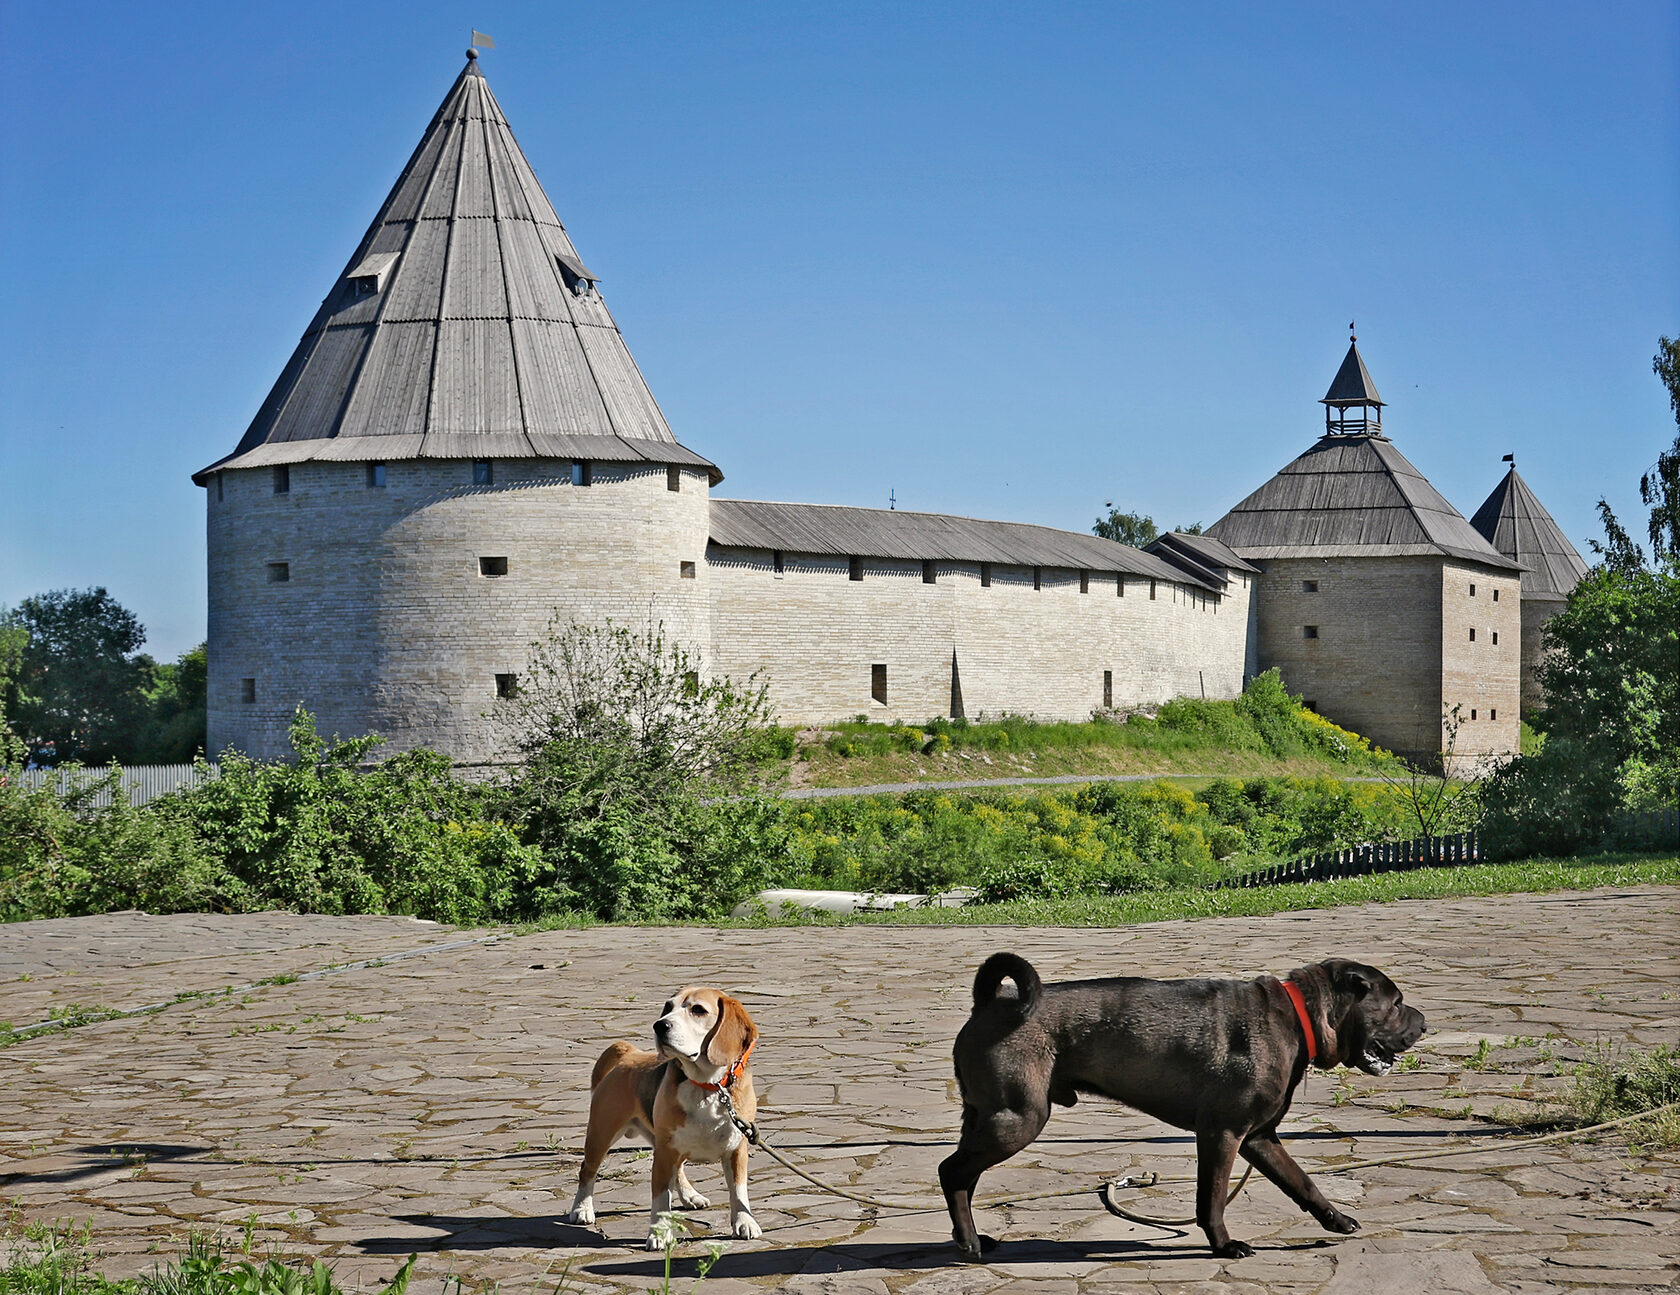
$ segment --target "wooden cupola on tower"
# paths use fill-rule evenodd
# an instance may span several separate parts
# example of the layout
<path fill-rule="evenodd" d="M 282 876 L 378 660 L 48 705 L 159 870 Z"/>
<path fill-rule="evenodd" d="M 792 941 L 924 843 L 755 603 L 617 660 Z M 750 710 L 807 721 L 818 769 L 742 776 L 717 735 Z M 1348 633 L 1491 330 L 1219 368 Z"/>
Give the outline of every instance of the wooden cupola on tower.
<path fill-rule="evenodd" d="M 1320 402 L 1326 406 L 1326 436 L 1361 435 L 1382 436 L 1381 411 L 1383 404 L 1357 347 L 1357 336 L 1351 336 L 1349 349 L 1326 395 Z M 1351 414 L 1354 408 L 1359 411 L 1357 418 Z"/>

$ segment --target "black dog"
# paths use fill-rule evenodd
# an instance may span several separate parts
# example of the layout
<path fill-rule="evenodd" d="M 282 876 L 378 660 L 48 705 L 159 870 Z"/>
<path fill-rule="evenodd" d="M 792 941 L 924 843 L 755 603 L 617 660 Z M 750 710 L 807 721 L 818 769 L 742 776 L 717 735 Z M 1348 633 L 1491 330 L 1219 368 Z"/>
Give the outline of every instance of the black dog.
<path fill-rule="evenodd" d="M 1107 1096 L 1197 1135 L 1197 1216 L 1216 1257 L 1253 1255 L 1252 1247 L 1231 1237 L 1224 1223 L 1225 1190 L 1238 1152 L 1330 1231 L 1351 1234 L 1359 1224 L 1330 1203 L 1279 1142 L 1276 1131 L 1310 1062 L 1325 1070 L 1346 1063 L 1373 1075 L 1383 1075 L 1424 1034 L 1425 1020 L 1381 970 L 1336 958 L 1294 971 L 1287 979 L 1158 981 L 1132 977 L 1045 984 L 1027 961 L 1011 953 L 990 956 L 975 975 L 973 1013 L 956 1038 L 953 1060 L 964 1103 L 959 1146 L 939 1167 L 956 1243 L 966 1257 L 977 1258 L 996 1241 L 978 1236 L 972 1216 L 972 1194 L 981 1173 L 1022 1150 L 1042 1132 L 1053 1103 L 1072 1107 L 1081 1093 Z M 998 996 L 1004 979 L 1015 981 L 1017 996 Z"/>

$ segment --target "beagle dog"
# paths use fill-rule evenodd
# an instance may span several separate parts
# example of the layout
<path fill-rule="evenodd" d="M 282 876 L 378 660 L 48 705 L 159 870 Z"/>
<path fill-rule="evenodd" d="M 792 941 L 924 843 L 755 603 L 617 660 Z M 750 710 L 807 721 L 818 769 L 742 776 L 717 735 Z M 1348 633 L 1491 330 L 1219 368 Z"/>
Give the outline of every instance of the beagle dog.
<path fill-rule="evenodd" d="M 585 1225 L 595 1224 L 594 1188 L 599 1167 L 610 1148 L 627 1134 L 641 1137 L 653 1145 L 652 1196 L 647 1249 L 660 1249 L 652 1232 L 662 1216 L 677 1209 L 700 1209 L 711 1204 L 687 1179 L 683 1166 L 688 1159 L 721 1162 L 730 1198 L 730 1226 L 735 1238 L 756 1239 L 763 1233 L 750 1212 L 747 1184 L 748 1144 L 731 1119 L 725 1098 L 749 1124 L 756 1114 L 756 1096 L 747 1061 L 760 1033 L 740 1001 L 714 988 L 689 986 L 668 1000 L 654 1025 L 655 1051 L 647 1052 L 626 1041 L 615 1042 L 605 1050 L 593 1068 L 587 1131 L 577 1193 L 566 1220 Z"/>

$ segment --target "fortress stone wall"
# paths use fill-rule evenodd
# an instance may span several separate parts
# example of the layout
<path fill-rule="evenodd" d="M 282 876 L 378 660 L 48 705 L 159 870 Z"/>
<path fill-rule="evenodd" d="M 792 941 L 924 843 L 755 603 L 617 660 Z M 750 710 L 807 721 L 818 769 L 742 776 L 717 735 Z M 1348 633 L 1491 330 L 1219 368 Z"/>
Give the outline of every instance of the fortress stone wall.
<path fill-rule="evenodd" d="M 289 491 L 275 494 L 273 469 L 225 470 L 209 488 L 209 734 L 212 753 L 230 746 L 258 757 L 286 755 L 288 724 L 300 703 L 316 713 L 321 732 L 349 737 L 378 731 L 394 750 L 428 745 L 467 762 L 497 758 L 501 738 L 488 718 L 497 697 L 497 676 L 523 672 L 530 643 L 544 634 L 552 618 L 645 625 L 652 615 L 676 637 L 703 650 L 710 640 L 709 573 L 706 562 L 708 477 L 704 471 L 681 469 L 675 493 L 665 465 L 591 464 L 591 485 L 573 485 L 571 460 L 493 460 L 493 482 L 474 486 L 471 460 L 410 460 L 386 464 L 385 487 L 368 487 L 366 463 L 311 462 L 289 467 Z"/>
<path fill-rule="evenodd" d="M 1259 562 L 1256 625 L 1259 669 L 1279 668 L 1285 687 L 1302 695 L 1308 706 L 1386 748 L 1425 760 L 1444 750 L 1443 712 L 1458 703 L 1464 716 L 1455 750 L 1458 756 L 1515 751 L 1519 735 L 1518 674 L 1523 630 L 1516 576 L 1435 556 L 1268 559 Z"/>
<path fill-rule="evenodd" d="M 1223 598 L 1188 583 L 1047 566 L 1035 568 L 1000 564 L 980 563 L 862 560 L 857 581 L 847 559 L 783 553 L 778 573 L 773 552 L 712 546 L 711 560 L 714 597 L 713 665 L 737 679 L 757 671 L 770 681 L 772 702 L 788 722 L 819 723 L 860 714 L 884 721 L 918 722 L 959 709 L 970 718 L 1011 713 L 1081 721 L 1105 705 L 1120 708 L 1156 703 L 1181 695 L 1229 698 L 1241 692 L 1247 636 L 1247 577 L 1235 574 Z M 877 666 L 885 669 L 885 700 L 876 697 Z"/>

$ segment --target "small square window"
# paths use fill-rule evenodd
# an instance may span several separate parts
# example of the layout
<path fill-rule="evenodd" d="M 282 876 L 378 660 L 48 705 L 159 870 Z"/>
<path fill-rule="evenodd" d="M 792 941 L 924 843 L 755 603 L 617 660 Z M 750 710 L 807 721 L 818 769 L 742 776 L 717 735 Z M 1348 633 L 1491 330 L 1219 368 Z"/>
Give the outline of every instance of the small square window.
<path fill-rule="evenodd" d="M 849 558 L 849 579 L 852 581 L 863 581 L 863 568 L 861 558 L 857 556 L 853 556 Z"/>
<path fill-rule="evenodd" d="M 386 464 L 382 462 L 369 462 L 366 468 L 366 488 L 385 488 L 387 481 Z"/>
<path fill-rule="evenodd" d="M 690 670 L 683 673 L 683 694 L 688 697 L 694 697 L 698 695 L 700 690 L 699 676 L 697 671 Z"/>
<path fill-rule="evenodd" d="M 1490 708 L 1490 721 L 1497 721 L 1497 708 Z"/>
<path fill-rule="evenodd" d="M 1105 709 L 1112 709 L 1113 703 L 1112 670 L 1104 670 L 1102 678 L 1102 704 Z"/>
<path fill-rule="evenodd" d="M 1082 570 L 1080 576 L 1079 590 L 1081 594 L 1089 594 L 1089 572 Z"/>
<path fill-rule="evenodd" d="M 883 662 L 871 665 L 871 693 L 873 700 L 883 705 L 887 703 L 887 666 Z"/>
<path fill-rule="evenodd" d="M 674 465 L 668 465 L 666 483 L 668 492 L 681 492 L 681 469 Z"/>
<path fill-rule="evenodd" d="M 1124 597 L 1125 593 L 1125 578 L 1123 574 L 1117 574 L 1116 579 L 1116 593 L 1117 597 Z"/>
<path fill-rule="evenodd" d="M 269 583 L 284 583 L 289 582 L 289 563 L 282 561 L 267 563 L 267 575 Z"/>
<path fill-rule="evenodd" d="M 1307 639 L 1317 639 L 1319 636 L 1319 627 L 1316 625 L 1305 625 L 1303 628 L 1303 637 Z"/>
<path fill-rule="evenodd" d="M 240 682 L 240 699 L 242 704 L 253 704 L 256 700 L 256 678 L 242 678 Z"/>
<path fill-rule="evenodd" d="M 500 577 L 508 574 L 508 558 L 504 556 L 480 556 L 478 560 L 480 575 L 486 577 Z"/>
<path fill-rule="evenodd" d="M 279 494 L 284 493 L 289 493 L 290 485 L 289 465 L 276 465 L 273 469 L 273 493 Z"/>
<path fill-rule="evenodd" d="M 1498 631 L 1493 631 L 1491 634 L 1491 643 L 1493 646 L 1497 646 L 1499 642 L 1499 635 Z"/>
<path fill-rule="evenodd" d="M 491 460 L 474 460 L 472 466 L 472 481 L 474 485 L 493 485 L 493 465 Z"/>
<path fill-rule="evenodd" d="M 1475 597 L 1477 593 L 1477 586 L 1473 583 L 1469 583 L 1469 596 Z"/>
<path fill-rule="evenodd" d="M 1316 699 L 1305 699 L 1302 704 L 1306 710 L 1314 713 L 1318 713 L 1318 704 Z"/>
<path fill-rule="evenodd" d="M 1149 597 L 1152 600 L 1156 599 L 1157 595 L 1157 580 L 1151 579 L 1149 583 L 1150 587 Z"/>
<path fill-rule="evenodd" d="M 990 587 L 992 583 L 992 564 L 988 562 L 982 562 L 980 565 L 980 584 L 982 588 Z"/>
<path fill-rule="evenodd" d="M 1476 629 L 1473 627 L 1469 627 L 1469 641 L 1472 642 L 1476 641 Z"/>
<path fill-rule="evenodd" d="M 1033 587 L 1035 591 L 1042 590 L 1042 567 L 1035 566 L 1032 570 L 1033 572 Z"/>
<path fill-rule="evenodd" d="M 571 477 L 573 486 L 586 487 L 592 485 L 592 463 L 584 459 L 572 462 Z"/>
<path fill-rule="evenodd" d="M 1319 591 L 1319 584 L 1317 580 L 1302 580 L 1302 591 L 1306 593 L 1315 593 Z"/>
<path fill-rule="evenodd" d="M 517 674 L 513 673 L 496 673 L 495 676 L 496 695 L 498 699 L 509 699 L 517 696 L 518 692 Z"/>
<path fill-rule="evenodd" d="M 922 580 L 924 584 L 935 584 L 937 581 L 937 573 L 935 563 L 929 560 L 922 561 Z"/>
<path fill-rule="evenodd" d="M 784 555 L 782 551 L 772 551 L 772 560 L 773 570 L 776 575 L 780 575 L 784 573 Z"/>
<path fill-rule="evenodd" d="M 683 579 L 696 579 L 696 565 L 695 561 L 680 561 L 680 577 Z"/>
<path fill-rule="evenodd" d="M 1478 718 L 1478 712 L 1476 708 L 1472 708 L 1470 715 L 1472 722 Z"/>
<path fill-rule="evenodd" d="M 1494 602 L 1498 602 L 1500 597 L 1500 591 L 1496 586 L 1492 591 L 1492 599 Z"/>

